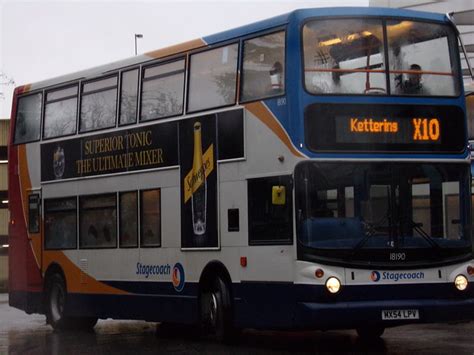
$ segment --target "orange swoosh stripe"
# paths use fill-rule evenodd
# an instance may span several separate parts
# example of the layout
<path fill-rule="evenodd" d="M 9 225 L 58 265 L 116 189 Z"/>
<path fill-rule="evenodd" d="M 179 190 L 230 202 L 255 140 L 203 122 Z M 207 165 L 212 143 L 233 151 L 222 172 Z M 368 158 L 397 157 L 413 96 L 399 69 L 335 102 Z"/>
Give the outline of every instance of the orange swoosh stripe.
<path fill-rule="evenodd" d="M 113 287 L 112 287 L 98 281 L 84 272 L 76 265 L 61 251 L 44 251 L 43 258 L 45 267 L 45 271 L 52 263 L 56 263 L 63 269 L 66 279 L 67 291 L 72 293 L 95 294 L 107 294 L 124 295 L 130 293 Z"/>
<path fill-rule="evenodd" d="M 39 270 L 40 268 L 41 242 L 41 233 L 29 234 L 28 229 L 28 220 L 27 216 L 29 216 L 28 209 L 29 204 L 28 201 L 29 195 L 28 193 L 32 188 L 28 167 L 26 153 L 26 145 L 18 145 L 19 178 L 20 177 L 21 198 L 24 217 L 24 221 L 32 249 L 36 262 Z"/>
<path fill-rule="evenodd" d="M 267 107 L 261 102 L 253 102 L 255 103 L 244 104 L 245 108 L 249 111 L 255 116 L 263 123 L 274 132 L 277 136 L 287 147 L 295 156 L 302 158 L 306 157 L 295 148 L 290 139 L 286 131 L 282 127 Z"/>
<path fill-rule="evenodd" d="M 30 92 L 32 85 L 30 84 L 25 84 L 27 85 L 23 85 L 20 89 L 19 95 L 20 94 L 25 94 L 29 92 Z"/>
<path fill-rule="evenodd" d="M 157 50 L 145 53 L 148 56 L 156 59 L 168 56 L 175 54 L 184 52 L 205 46 L 207 44 L 201 39 L 197 39 L 189 41 L 183 43 L 171 46 Z"/>

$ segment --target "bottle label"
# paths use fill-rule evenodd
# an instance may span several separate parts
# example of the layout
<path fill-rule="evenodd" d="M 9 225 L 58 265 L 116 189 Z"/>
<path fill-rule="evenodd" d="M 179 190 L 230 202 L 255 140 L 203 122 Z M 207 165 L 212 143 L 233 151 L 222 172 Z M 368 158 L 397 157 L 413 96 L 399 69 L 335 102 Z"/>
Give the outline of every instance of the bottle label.
<path fill-rule="evenodd" d="M 203 184 L 205 180 L 211 173 L 214 169 L 214 146 L 212 143 L 203 155 L 202 162 L 202 166 L 195 171 L 197 169 L 191 169 L 187 174 L 184 179 L 184 203 L 186 203 L 191 197 L 194 192 Z"/>

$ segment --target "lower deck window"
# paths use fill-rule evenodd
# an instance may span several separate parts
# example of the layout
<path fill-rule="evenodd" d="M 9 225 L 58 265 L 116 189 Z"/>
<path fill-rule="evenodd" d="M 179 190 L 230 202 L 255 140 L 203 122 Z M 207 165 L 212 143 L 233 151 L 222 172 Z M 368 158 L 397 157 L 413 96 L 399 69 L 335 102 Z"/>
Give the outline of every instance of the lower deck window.
<path fill-rule="evenodd" d="M 77 246 L 77 240 L 76 236 L 77 228 L 77 210 L 76 197 L 71 198 L 51 199 L 44 201 L 45 215 L 45 234 L 44 245 L 45 249 L 75 249 Z"/>
<path fill-rule="evenodd" d="M 278 176 L 274 177 L 259 178 L 248 180 L 248 195 L 249 245 L 273 244 L 275 245 L 288 244 L 292 244 L 292 194 L 290 176 Z M 278 191 L 285 196 L 275 196 Z M 280 201 L 274 201 L 275 197 Z"/>
<path fill-rule="evenodd" d="M 117 219 L 116 194 L 106 194 L 108 195 L 90 196 L 85 196 L 80 198 L 80 248 L 115 248 L 117 245 Z"/>
<path fill-rule="evenodd" d="M 138 247 L 138 214 L 137 210 L 138 204 L 138 195 L 136 191 L 126 192 L 120 193 L 120 247 Z"/>
<path fill-rule="evenodd" d="M 140 214 L 141 228 L 141 241 L 140 245 L 143 247 L 157 247 L 161 246 L 161 193 L 160 189 L 141 191 L 140 201 L 141 209 L 140 207 L 141 216 Z"/>

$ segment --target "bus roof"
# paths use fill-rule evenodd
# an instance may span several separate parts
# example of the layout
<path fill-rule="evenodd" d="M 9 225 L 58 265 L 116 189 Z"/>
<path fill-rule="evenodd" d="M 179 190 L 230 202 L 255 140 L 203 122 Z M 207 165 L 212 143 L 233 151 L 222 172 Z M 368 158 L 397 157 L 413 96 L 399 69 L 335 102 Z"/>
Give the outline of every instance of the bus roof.
<path fill-rule="evenodd" d="M 367 16 L 400 17 L 422 20 L 445 22 L 447 21 L 446 16 L 442 14 L 400 9 L 368 7 L 335 7 L 330 8 L 322 8 L 300 9 L 281 15 L 232 29 L 168 47 L 149 52 L 122 60 L 64 75 L 38 82 L 21 86 L 16 89 L 24 93 L 32 91 L 74 82 L 79 80 L 90 79 L 114 72 L 120 69 L 131 67 L 158 59 L 175 55 L 199 48 L 208 45 L 212 45 L 239 37 L 248 35 L 269 29 L 285 25 L 292 20 L 301 21 L 307 18 L 317 17 L 338 16 L 348 16 L 352 17 Z"/>

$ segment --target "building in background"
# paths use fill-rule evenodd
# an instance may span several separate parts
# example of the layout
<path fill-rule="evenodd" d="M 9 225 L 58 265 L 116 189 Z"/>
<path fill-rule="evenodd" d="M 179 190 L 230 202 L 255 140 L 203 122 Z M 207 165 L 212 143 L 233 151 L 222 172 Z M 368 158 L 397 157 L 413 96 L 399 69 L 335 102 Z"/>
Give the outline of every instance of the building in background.
<path fill-rule="evenodd" d="M 0 119 L 0 292 L 6 291 L 8 280 L 8 226 L 9 220 L 8 203 L 8 199 L 7 162 L 7 144 L 10 120 L 6 119 Z"/>

